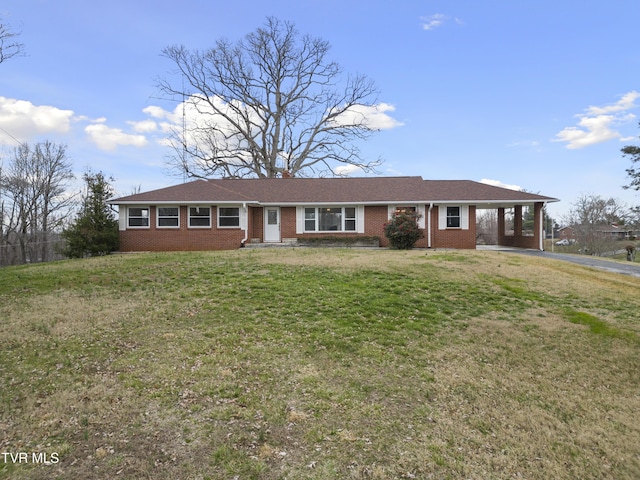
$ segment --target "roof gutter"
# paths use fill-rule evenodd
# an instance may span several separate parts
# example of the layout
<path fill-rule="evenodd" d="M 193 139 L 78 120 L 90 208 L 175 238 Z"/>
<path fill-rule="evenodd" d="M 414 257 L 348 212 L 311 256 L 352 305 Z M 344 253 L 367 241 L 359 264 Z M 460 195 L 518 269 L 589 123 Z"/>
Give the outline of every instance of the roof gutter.
<path fill-rule="evenodd" d="M 432 210 L 434 205 L 432 201 L 429 205 L 427 216 L 427 230 L 428 248 L 432 248 L 432 244 L 431 225 L 431 220 Z"/>
<path fill-rule="evenodd" d="M 182 205 L 190 206 L 191 205 L 195 206 L 202 205 L 240 205 L 238 204 L 246 205 L 249 203 L 253 203 L 257 204 L 260 202 L 234 201 L 204 200 L 191 200 L 187 201 L 181 200 L 165 200 L 161 201 L 151 200 L 121 201 L 116 199 L 107 201 L 108 204 L 113 205 L 169 205 L 173 206 Z"/>
<path fill-rule="evenodd" d="M 244 212 L 243 220 L 243 224 L 242 226 L 245 233 L 244 237 L 241 241 L 241 248 L 245 248 L 245 244 L 248 239 L 248 211 L 247 202 L 243 202 L 242 204 L 242 208 Z"/>

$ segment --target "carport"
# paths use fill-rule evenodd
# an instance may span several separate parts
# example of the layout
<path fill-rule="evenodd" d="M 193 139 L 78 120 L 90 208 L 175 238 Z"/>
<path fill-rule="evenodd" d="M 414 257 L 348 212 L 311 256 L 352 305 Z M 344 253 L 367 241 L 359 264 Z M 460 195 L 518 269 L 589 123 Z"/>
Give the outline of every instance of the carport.
<path fill-rule="evenodd" d="M 500 187 L 486 183 L 463 180 L 452 180 L 446 181 L 424 180 L 427 187 L 426 198 L 433 199 L 431 205 L 443 206 L 458 205 L 467 205 L 469 210 L 469 219 L 473 218 L 473 229 L 475 233 L 476 214 L 478 210 L 497 210 L 497 230 L 496 241 L 499 246 L 530 249 L 544 250 L 544 244 L 543 217 L 546 204 L 559 201 L 559 199 L 523 191 Z M 533 214 L 533 224 L 531 228 L 524 229 L 523 214 L 526 210 Z M 513 216 L 513 222 L 507 222 L 507 212 Z M 511 224 L 508 229 L 507 223 Z"/>
<path fill-rule="evenodd" d="M 499 246 L 529 249 L 544 250 L 544 208 L 547 202 L 523 202 L 519 203 L 503 202 L 489 202 L 476 205 L 477 210 L 497 210 L 497 245 Z M 533 216 L 533 228 L 529 229 L 524 229 L 524 218 L 523 214 L 527 208 L 531 209 Z M 513 218 L 508 220 L 508 216 Z"/>

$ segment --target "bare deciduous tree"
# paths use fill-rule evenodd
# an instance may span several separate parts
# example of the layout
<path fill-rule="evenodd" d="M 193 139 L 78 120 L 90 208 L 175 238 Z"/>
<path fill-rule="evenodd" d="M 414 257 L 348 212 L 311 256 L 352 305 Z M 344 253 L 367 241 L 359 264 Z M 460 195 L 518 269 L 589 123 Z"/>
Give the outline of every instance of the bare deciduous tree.
<path fill-rule="evenodd" d="M 478 244 L 494 245 L 498 245 L 498 213 L 496 209 L 489 210 L 482 210 L 477 212 L 476 229 L 476 240 Z"/>
<path fill-rule="evenodd" d="M 74 176 L 71 170 L 71 164 L 66 154 L 66 146 L 46 141 L 33 147 L 23 144 L 16 148 L 12 159 L 7 168 L 3 169 L 0 176 L 0 201 L 2 224 L 2 235 L 0 235 L 0 264 L 36 262 L 50 260 L 53 253 L 51 236 L 60 233 L 62 224 L 68 215 L 74 199 L 67 191 L 68 183 Z"/>
<path fill-rule="evenodd" d="M 181 172 L 193 177 L 221 176 L 234 177 L 274 177 L 285 170 L 294 175 L 309 171 L 315 174 L 335 174 L 335 165 L 348 165 L 370 171 L 380 164 L 380 160 L 365 161 L 354 142 L 364 139 L 379 128 L 371 121 L 371 115 L 383 113 L 375 102 L 376 91 L 373 82 L 361 75 L 345 76 L 337 63 L 328 61 L 329 43 L 321 39 L 299 34 L 293 24 L 268 17 L 266 24 L 235 44 L 223 39 L 217 41 L 214 47 L 206 51 L 189 51 L 183 46 L 171 46 L 163 49 L 163 55 L 173 61 L 181 77 L 173 81 L 160 80 L 158 86 L 165 95 L 183 101 L 184 123 L 182 130 L 175 131 L 171 141 L 176 152 L 174 162 Z"/>
<path fill-rule="evenodd" d="M 608 227 L 614 224 L 624 225 L 629 219 L 630 212 L 629 208 L 614 198 L 603 198 L 597 195 L 581 195 L 573 204 L 573 209 L 564 217 L 564 222 L 574 230 L 577 242 L 581 245 L 583 253 L 599 255 L 618 248 L 612 240 L 611 236 L 606 234 L 604 227 Z"/>
<path fill-rule="evenodd" d="M 10 58 L 24 54 L 24 45 L 16 40 L 19 34 L 13 31 L 10 26 L 2 22 L 0 18 L 0 63 L 2 63 Z"/>

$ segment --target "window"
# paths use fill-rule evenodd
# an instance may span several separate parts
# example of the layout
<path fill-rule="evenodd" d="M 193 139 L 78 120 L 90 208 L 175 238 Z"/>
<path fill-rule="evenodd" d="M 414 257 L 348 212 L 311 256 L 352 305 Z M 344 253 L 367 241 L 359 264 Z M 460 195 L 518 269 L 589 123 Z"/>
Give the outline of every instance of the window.
<path fill-rule="evenodd" d="M 211 227 L 211 220 L 210 207 L 189 207 L 189 227 L 202 228 Z"/>
<path fill-rule="evenodd" d="M 135 228 L 149 228 L 149 207 L 128 207 L 128 226 Z"/>
<path fill-rule="evenodd" d="M 460 219 L 460 207 L 447 207 L 446 214 L 446 228 L 460 228 L 461 224 Z"/>
<path fill-rule="evenodd" d="M 218 207 L 218 226 L 223 228 L 226 227 L 240 227 L 240 211 L 239 207 Z"/>
<path fill-rule="evenodd" d="M 344 209 L 345 213 L 345 226 L 344 231 L 356 231 L 356 211 L 355 207 L 348 207 Z"/>
<path fill-rule="evenodd" d="M 318 231 L 337 231 L 341 230 L 342 218 L 342 208 L 318 208 Z"/>
<path fill-rule="evenodd" d="M 157 207 L 157 227 L 162 228 L 179 228 L 179 207 Z"/>
<path fill-rule="evenodd" d="M 314 208 L 305 208 L 305 222 L 304 220 L 305 228 L 304 226 L 305 231 L 315 231 L 316 229 L 316 209 Z"/>
<path fill-rule="evenodd" d="M 416 207 L 414 206 L 399 206 L 395 208 L 395 214 L 397 215 L 406 214 L 415 215 L 416 213 Z"/>
<path fill-rule="evenodd" d="M 356 231 L 356 207 L 315 207 L 313 208 L 305 208 L 304 213 L 304 231 L 311 231 L 325 232 L 334 231 Z"/>

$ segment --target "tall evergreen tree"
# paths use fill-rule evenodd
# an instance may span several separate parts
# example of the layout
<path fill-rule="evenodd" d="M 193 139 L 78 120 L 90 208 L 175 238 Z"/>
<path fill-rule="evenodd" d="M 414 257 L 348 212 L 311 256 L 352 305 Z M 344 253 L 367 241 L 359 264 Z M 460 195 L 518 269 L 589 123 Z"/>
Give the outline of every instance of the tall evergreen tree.
<path fill-rule="evenodd" d="M 118 222 L 107 203 L 108 199 L 114 197 L 114 191 L 110 183 L 114 179 L 105 177 L 102 172 L 95 173 L 87 172 L 83 177 L 86 184 L 86 192 L 84 196 L 81 209 L 75 221 L 69 228 L 64 230 L 62 235 L 66 242 L 63 252 L 66 256 L 73 258 L 82 258 L 88 256 L 97 256 L 106 255 L 118 249 L 119 241 Z"/>
<path fill-rule="evenodd" d="M 630 168 L 626 169 L 626 173 L 630 179 L 630 183 L 622 188 L 629 189 L 640 190 L 640 146 L 634 145 L 628 145 L 621 149 L 623 156 L 630 158 L 632 165 Z"/>

